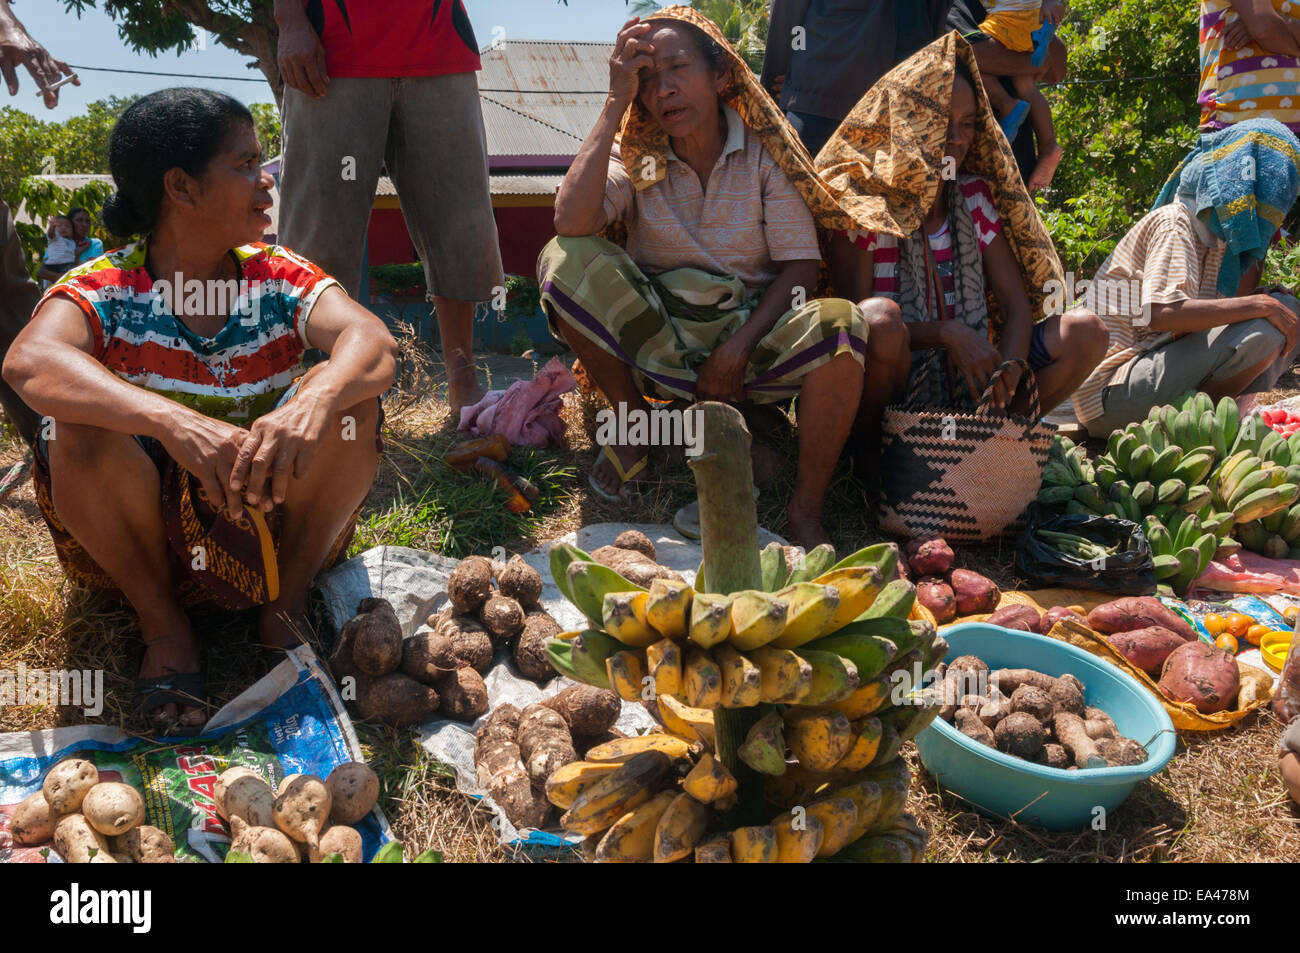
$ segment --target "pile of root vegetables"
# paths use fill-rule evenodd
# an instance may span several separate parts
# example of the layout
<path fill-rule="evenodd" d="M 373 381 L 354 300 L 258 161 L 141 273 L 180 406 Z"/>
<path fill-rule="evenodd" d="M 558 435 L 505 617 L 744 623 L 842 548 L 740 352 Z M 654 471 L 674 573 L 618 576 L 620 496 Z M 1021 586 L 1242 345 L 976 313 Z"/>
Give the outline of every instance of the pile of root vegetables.
<path fill-rule="evenodd" d="M 623 736 L 613 728 L 623 705 L 615 691 L 576 684 L 549 698 L 521 709 L 510 703 L 497 705 L 477 731 L 474 759 L 478 783 L 517 829 L 546 828 L 554 818 L 554 808 L 546 793 L 551 780 L 596 747 Z"/>
<path fill-rule="evenodd" d="M 483 557 L 471 556 L 461 561 L 449 576 L 448 603 L 441 611 L 428 617 L 427 626 L 406 639 L 392 606 L 384 599 L 362 599 L 356 616 L 344 625 L 329 664 L 336 680 L 355 679 L 355 705 L 363 719 L 395 727 L 411 726 L 434 714 L 470 723 L 488 711 L 488 694 L 482 677 L 492 668 L 499 648 L 508 651 L 522 676 L 542 683 L 556 676 L 546 653 L 546 643 L 561 631 L 557 622 L 539 606 L 542 577 L 519 557 L 497 564 Z"/>
<path fill-rule="evenodd" d="M 973 571 L 953 568 L 954 553 L 945 540 L 934 535 L 915 539 L 908 543 L 906 549 L 907 565 L 916 580 L 917 601 L 933 614 L 937 623 L 941 625 L 952 622 L 956 617 L 993 612 L 1001 598 L 1000 588 L 990 579 Z"/>
<path fill-rule="evenodd" d="M 363 863 L 362 838 L 355 826 L 373 810 L 379 794 L 379 782 L 373 771 L 364 762 L 349 762 L 336 767 L 325 780 L 313 775 L 287 775 L 273 792 L 266 780 L 250 767 L 240 766 L 227 769 L 217 779 L 213 795 L 219 815 L 228 822 L 232 839 L 230 851 L 255 863 L 321 863 L 338 856 L 346 863 Z"/>
<path fill-rule="evenodd" d="M 1141 743 L 1121 735 L 1109 715 L 1101 709 L 1085 705 L 1083 684 L 1071 674 L 1055 677 L 1030 669 L 1001 669 L 991 672 L 983 659 L 967 654 L 940 668 L 940 682 L 927 691 L 936 692 L 943 705 L 939 715 L 968 737 L 1011 756 L 1053 768 L 1068 770 L 1099 768 L 1142 764 L 1149 755 Z"/>
<path fill-rule="evenodd" d="M 141 794 L 129 784 L 100 780 L 98 770 L 91 761 L 71 757 L 55 764 L 43 780 L 42 787 L 18 804 L 10 820 L 10 831 L 15 845 L 34 847 L 49 843 L 66 863 L 170 863 L 175 861 L 173 841 L 163 830 L 145 824 L 145 806 Z"/>

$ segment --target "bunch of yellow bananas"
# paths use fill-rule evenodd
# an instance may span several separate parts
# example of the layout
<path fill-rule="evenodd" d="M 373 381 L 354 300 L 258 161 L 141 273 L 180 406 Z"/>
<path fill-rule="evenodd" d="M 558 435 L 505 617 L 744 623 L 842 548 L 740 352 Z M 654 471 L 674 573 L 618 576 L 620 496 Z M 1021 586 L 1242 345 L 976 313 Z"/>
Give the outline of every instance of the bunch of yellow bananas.
<path fill-rule="evenodd" d="M 643 590 L 572 546 L 558 544 L 551 551 L 552 574 L 561 590 L 591 620 L 593 628 L 563 634 L 547 646 L 554 668 L 578 681 L 614 689 L 624 700 L 645 702 L 665 727 L 665 733 L 612 742 L 590 751 L 586 760 L 560 770 L 547 785 L 549 799 L 566 810 L 561 825 L 588 838 L 597 860 L 795 861 L 838 856 L 853 844 L 855 860 L 920 860 L 925 837 L 903 813 L 908 769 L 899 757 L 900 746 L 929 723 L 938 711 L 902 685 L 946 655 L 947 646 L 915 600 L 915 586 L 895 577 L 899 553 L 893 543 L 868 547 L 837 563 L 830 547 L 814 549 L 792 573 L 775 543 L 761 553 L 764 589 L 719 595 L 663 578 Z M 713 709 L 772 706 L 753 724 L 737 753 L 744 764 L 772 780 L 794 779 L 804 796 L 796 805 L 767 798 L 785 810 L 770 825 L 709 834 L 711 818 L 735 804 L 736 780 L 715 755 Z M 900 772 L 903 780 L 886 791 L 881 772 Z"/>

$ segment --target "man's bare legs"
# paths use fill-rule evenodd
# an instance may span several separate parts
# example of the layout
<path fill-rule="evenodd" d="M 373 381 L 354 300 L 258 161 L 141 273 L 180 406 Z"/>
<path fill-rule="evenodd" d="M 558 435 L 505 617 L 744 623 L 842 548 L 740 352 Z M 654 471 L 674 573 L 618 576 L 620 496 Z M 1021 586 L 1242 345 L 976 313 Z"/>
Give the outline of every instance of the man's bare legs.
<path fill-rule="evenodd" d="M 442 346 L 447 382 L 447 401 L 457 419 L 462 408 L 478 402 L 486 392 L 479 383 L 473 357 L 473 326 L 475 303 L 438 297 L 433 298 Z"/>
<path fill-rule="evenodd" d="M 1045 415 L 1072 394 L 1102 361 L 1108 348 L 1109 334 L 1103 321 L 1090 311 L 1079 309 L 1060 316 L 1045 319 L 1045 343 L 1048 353 L 1053 359 L 1052 363 L 1036 372 L 1035 378 L 1039 393 L 1041 409 Z M 1012 405 L 1013 412 L 1024 416 L 1029 411 L 1027 399 L 1022 397 Z"/>
<path fill-rule="evenodd" d="M 808 550 L 830 540 L 822 524 L 822 507 L 829 482 L 856 418 L 863 388 L 863 370 L 853 354 L 843 353 L 809 373 L 802 381 L 797 406 L 799 459 L 794 492 L 787 508 L 787 524 L 791 542 Z"/>
<path fill-rule="evenodd" d="M 868 326 L 867 350 L 862 391 L 853 437 L 855 469 L 860 477 L 871 483 L 879 466 L 882 418 L 886 405 L 903 398 L 911 366 L 910 336 L 898 305 L 889 298 L 878 297 L 869 299 L 860 305 Z"/>

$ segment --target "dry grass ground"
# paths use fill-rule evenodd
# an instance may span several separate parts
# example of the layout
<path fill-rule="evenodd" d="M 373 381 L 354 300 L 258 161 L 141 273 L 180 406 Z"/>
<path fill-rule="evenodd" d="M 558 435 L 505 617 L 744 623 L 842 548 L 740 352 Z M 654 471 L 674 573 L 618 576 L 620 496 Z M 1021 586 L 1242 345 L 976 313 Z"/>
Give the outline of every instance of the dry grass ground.
<path fill-rule="evenodd" d="M 909 808 L 931 833 L 930 859 L 942 861 L 1122 860 L 1261 861 L 1300 859 L 1300 815 L 1284 798 L 1273 751 L 1281 727 L 1268 716 L 1258 716 L 1241 728 L 1211 736 L 1185 736 L 1167 772 L 1139 786 L 1102 832 L 1051 833 L 975 814 L 950 794 L 940 794 L 915 763 L 914 748 L 906 748 L 916 768 Z M 670 522 L 674 509 L 693 498 L 693 483 L 679 451 L 655 451 L 651 481 L 631 508 L 603 502 L 588 490 L 585 473 L 594 455 L 594 404 L 571 393 L 563 412 L 570 429 L 561 448 L 525 463 L 547 487 L 542 511 L 510 524 L 486 522 L 482 506 L 473 511 L 437 506 L 440 492 L 464 491 L 465 480 L 440 469 L 442 452 L 455 438 L 454 424 L 430 385 L 430 368 L 412 360 L 406 364 L 400 389 L 386 401 L 386 451 L 354 549 L 380 542 L 398 542 L 462 554 L 498 545 L 521 550 L 586 524 L 604 521 Z M 48 668 L 103 668 L 111 698 L 99 721 L 122 725 L 131 683 L 131 649 L 138 634 L 130 614 L 70 588 L 63 578 L 28 482 L 0 506 L 0 670 L 20 664 Z M 447 771 L 424 756 L 411 732 L 357 725 L 368 758 L 382 779 L 382 804 L 410 856 L 432 847 L 454 861 L 549 860 L 499 848 L 487 812 L 456 792 Z M 246 616 L 207 616 L 195 618 L 206 656 L 211 702 L 219 706 L 245 688 L 262 672 Z M 788 425 L 768 414 L 752 421 L 763 446 L 755 453 L 760 522 L 779 534 L 784 528 L 783 504 L 793 484 L 796 441 Z M 845 467 L 837 473 L 827 501 L 827 523 L 837 548 L 845 552 L 879 540 L 861 485 Z M 989 574 L 1005 587 L 1015 587 L 1011 542 L 959 549 L 958 564 Z M 0 710 L 0 731 L 32 730 L 85 720 L 79 710 L 12 707 Z M 18 443 L 0 436 L 0 473 L 23 455 Z M 1291 377 L 1268 400 L 1296 393 L 1300 382 Z M 497 538 L 481 538 L 495 525 Z"/>

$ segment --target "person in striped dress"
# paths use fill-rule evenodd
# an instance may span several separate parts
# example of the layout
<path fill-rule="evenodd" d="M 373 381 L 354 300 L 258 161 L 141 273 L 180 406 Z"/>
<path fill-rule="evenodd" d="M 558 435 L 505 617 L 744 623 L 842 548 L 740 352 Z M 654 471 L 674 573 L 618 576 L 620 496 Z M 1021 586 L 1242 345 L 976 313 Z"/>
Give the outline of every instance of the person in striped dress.
<path fill-rule="evenodd" d="M 290 648 L 307 636 L 307 594 L 314 576 L 344 551 L 377 468 L 380 397 L 395 377 L 396 344 L 380 319 L 349 299 L 332 277 L 289 249 L 261 244 L 273 182 L 259 166 L 261 152 L 249 110 L 229 96 L 201 89 L 167 89 L 141 98 L 124 112 L 112 132 L 108 158 L 117 190 L 103 206 L 104 223 L 112 233 L 141 239 L 72 269 L 46 293 L 5 358 L 2 376 L 41 417 L 35 446 L 37 499 L 66 573 L 74 583 L 115 595 L 135 608 L 145 649 L 136 685 L 135 712 L 166 733 L 192 733 L 206 717 L 198 646 L 186 610 L 201 604 L 234 611 L 261 606 L 257 634 L 268 649 Z M 305 373 L 304 352 L 319 347 L 329 358 Z"/>
<path fill-rule="evenodd" d="M 1293 134 L 1300 135 L 1300 0 L 1201 0 L 1199 29 L 1201 129 L 1218 130 L 1248 119 L 1271 118 L 1283 123 Z"/>

